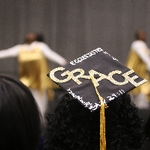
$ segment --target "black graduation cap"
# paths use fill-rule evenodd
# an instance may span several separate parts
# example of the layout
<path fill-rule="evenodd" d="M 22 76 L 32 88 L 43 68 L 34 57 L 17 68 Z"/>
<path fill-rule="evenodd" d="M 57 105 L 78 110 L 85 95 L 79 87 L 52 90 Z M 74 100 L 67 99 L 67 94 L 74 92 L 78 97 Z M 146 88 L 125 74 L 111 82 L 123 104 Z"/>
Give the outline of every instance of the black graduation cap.
<path fill-rule="evenodd" d="M 121 63 L 115 58 L 105 51 L 100 48 L 97 48 L 88 53 L 87 53 L 76 59 L 75 59 L 65 66 L 63 67 L 59 67 L 52 70 L 48 75 L 51 79 L 64 89 L 69 93 L 83 105 L 92 111 L 96 110 L 101 104 L 99 98 L 103 99 L 103 102 L 106 103 L 106 104 L 131 90 L 136 87 L 146 82 L 146 80 L 140 77 L 132 70 L 128 68 Z M 99 94 L 99 97 L 96 95 Z"/>
<path fill-rule="evenodd" d="M 67 65 L 63 67 L 59 67 L 52 70 L 48 75 L 52 80 L 64 89 L 76 99 L 85 107 L 86 107 L 92 111 L 97 110 L 100 106 L 100 150 L 106 150 L 105 117 L 105 109 L 110 101 L 114 100 L 120 96 L 128 92 L 134 88 L 146 82 L 146 80 L 140 77 L 132 70 L 128 68 L 121 63 L 115 58 L 105 51 L 100 48 L 95 49 L 90 52 L 83 55 L 72 61 Z"/>

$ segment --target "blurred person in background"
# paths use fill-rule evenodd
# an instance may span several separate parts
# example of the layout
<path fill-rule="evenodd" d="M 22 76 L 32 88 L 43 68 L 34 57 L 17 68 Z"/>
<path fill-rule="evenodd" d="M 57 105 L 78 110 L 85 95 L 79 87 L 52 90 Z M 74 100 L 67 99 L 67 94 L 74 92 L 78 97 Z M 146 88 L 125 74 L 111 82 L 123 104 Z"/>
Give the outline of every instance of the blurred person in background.
<path fill-rule="evenodd" d="M 149 111 L 148 111 L 150 108 L 150 71 L 150 51 L 148 46 L 146 42 L 147 36 L 146 38 L 146 33 L 143 29 L 139 30 L 135 33 L 135 41 L 132 42 L 128 56 L 126 64 L 129 68 L 134 70 L 138 75 L 145 79 L 147 79 L 147 83 L 131 91 L 130 93 L 132 96 L 132 100 L 136 105 L 139 109 L 139 113 L 142 117 L 144 122 L 143 121 L 143 126 L 144 126 L 148 118 Z"/>
<path fill-rule="evenodd" d="M 23 44 L 19 44 L 13 47 L 4 50 L 0 50 L 0 59 L 2 59 L 10 57 L 18 57 L 19 71 L 19 79 L 28 87 L 29 87 L 40 109 L 43 118 L 45 114 L 47 109 L 48 101 L 53 99 L 54 95 L 53 87 L 54 85 L 51 81 L 47 79 L 47 74 L 50 70 L 50 67 L 48 61 L 50 61 L 58 64 L 62 66 L 63 66 L 68 62 L 64 58 L 55 52 L 51 50 L 51 49 L 48 45 L 43 42 L 43 37 L 41 34 L 37 34 L 33 32 L 30 32 L 25 35 L 24 43 Z"/>

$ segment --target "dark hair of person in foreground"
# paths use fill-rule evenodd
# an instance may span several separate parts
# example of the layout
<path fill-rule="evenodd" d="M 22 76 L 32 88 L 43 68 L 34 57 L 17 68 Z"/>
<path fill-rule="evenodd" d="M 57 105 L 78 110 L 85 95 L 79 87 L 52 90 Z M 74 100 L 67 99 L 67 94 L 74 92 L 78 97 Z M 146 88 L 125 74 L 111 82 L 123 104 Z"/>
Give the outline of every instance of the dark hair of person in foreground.
<path fill-rule="evenodd" d="M 39 143 L 41 131 L 41 121 L 39 112 L 37 106 L 33 97 L 30 91 L 26 86 L 16 79 L 12 77 L 5 75 L 0 75 L 0 150 L 37 150 Z"/>
<path fill-rule="evenodd" d="M 91 113 L 87 108 L 85 108 L 76 100 L 70 95 L 66 94 L 56 108 L 55 112 L 52 114 L 48 114 L 47 119 L 48 123 L 47 128 L 47 140 L 45 144 L 45 150 L 100 150 L 99 142 L 100 128 L 99 122 L 100 118 L 99 113 L 99 109 Z M 130 96 L 128 94 L 124 94 L 124 95 L 117 99 L 109 103 L 109 108 L 106 109 L 106 128 L 107 150 L 134 150 L 140 148 L 141 144 L 142 134 L 141 119 L 137 113 L 137 109 L 131 102 Z"/>

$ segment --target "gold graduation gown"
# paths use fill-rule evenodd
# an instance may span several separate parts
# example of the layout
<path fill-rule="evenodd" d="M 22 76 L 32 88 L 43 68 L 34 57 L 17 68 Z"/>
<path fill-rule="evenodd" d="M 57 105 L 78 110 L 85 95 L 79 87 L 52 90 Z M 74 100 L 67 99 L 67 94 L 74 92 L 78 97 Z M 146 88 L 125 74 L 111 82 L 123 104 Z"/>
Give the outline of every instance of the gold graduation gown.
<path fill-rule="evenodd" d="M 147 79 L 147 82 L 144 84 L 136 88 L 130 92 L 131 94 L 136 95 L 140 93 L 141 93 L 147 96 L 147 97 L 150 101 L 150 79 L 149 74 L 146 68 L 146 65 L 145 64 L 135 51 L 131 50 L 129 53 L 128 60 L 127 58 L 126 66 L 130 68 L 131 69 L 132 69 L 140 76 L 145 79 Z"/>
<path fill-rule="evenodd" d="M 42 94 L 46 89 L 49 93 L 50 99 L 54 98 L 53 97 L 52 86 L 53 88 L 53 82 L 47 77 L 47 73 L 51 70 L 50 69 L 49 65 L 47 61 L 43 55 L 38 47 L 38 46 L 35 48 L 31 50 L 27 50 L 22 46 L 19 52 L 19 73 L 20 79 L 25 85 L 31 89 L 36 89 Z"/>

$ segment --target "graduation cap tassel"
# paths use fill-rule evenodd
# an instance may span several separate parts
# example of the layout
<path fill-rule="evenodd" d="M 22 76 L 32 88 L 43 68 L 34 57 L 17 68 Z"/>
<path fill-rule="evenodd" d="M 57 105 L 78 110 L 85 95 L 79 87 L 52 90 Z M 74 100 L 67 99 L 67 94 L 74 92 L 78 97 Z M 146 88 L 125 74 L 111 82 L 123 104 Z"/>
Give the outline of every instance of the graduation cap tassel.
<path fill-rule="evenodd" d="M 105 117 L 105 106 L 103 102 L 102 101 L 104 100 L 99 100 L 101 101 L 100 114 L 100 150 L 106 150 L 106 132 Z"/>
<path fill-rule="evenodd" d="M 105 112 L 105 108 L 107 108 L 107 104 L 104 103 L 103 99 L 100 95 L 100 94 L 97 89 L 96 86 L 95 81 L 93 76 L 90 76 L 91 79 L 95 89 L 96 93 L 97 94 L 101 104 L 100 107 L 100 150 L 106 150 L 106 127 Z"/>

